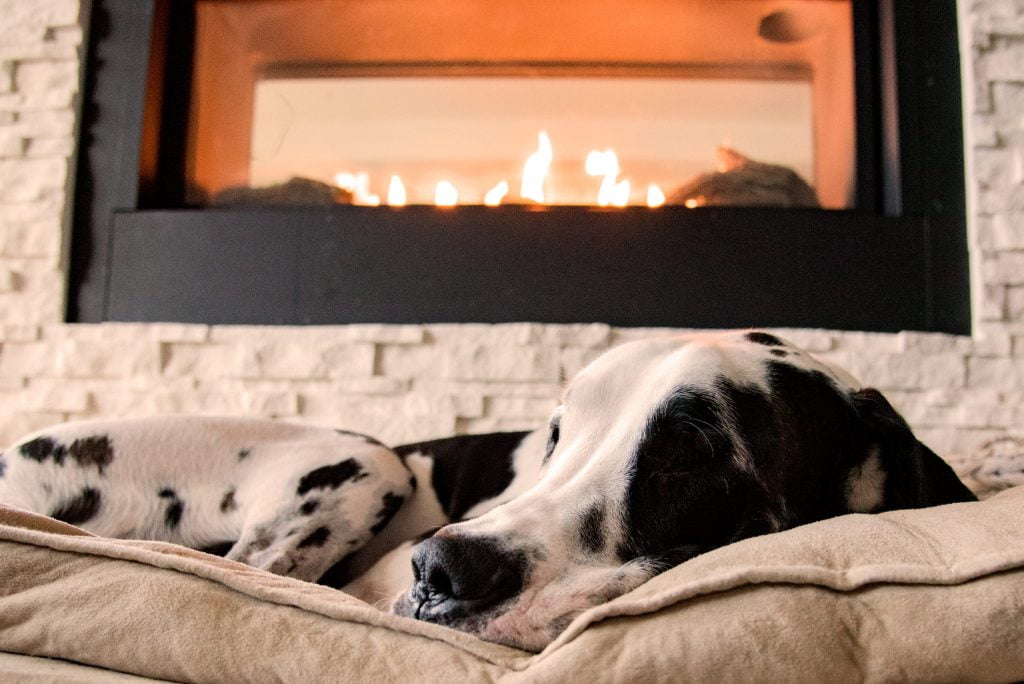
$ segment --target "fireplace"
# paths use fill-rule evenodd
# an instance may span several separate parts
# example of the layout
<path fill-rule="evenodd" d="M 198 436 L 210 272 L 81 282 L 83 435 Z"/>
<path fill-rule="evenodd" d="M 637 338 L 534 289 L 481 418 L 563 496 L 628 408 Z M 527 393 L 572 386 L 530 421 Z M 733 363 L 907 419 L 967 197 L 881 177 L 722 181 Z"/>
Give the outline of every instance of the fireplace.
<path fill-rule="evenodd" d="M 191 2 L 105 0 L 94 3 L 75 219 L 69 319 L 261 323 L 584 321 L 689 327 L 751 325 L 968 332 L 969 318 L 955 3 L 830 0 L 673 0 L 485 3 L 474 0 L 199 0 Z"/>

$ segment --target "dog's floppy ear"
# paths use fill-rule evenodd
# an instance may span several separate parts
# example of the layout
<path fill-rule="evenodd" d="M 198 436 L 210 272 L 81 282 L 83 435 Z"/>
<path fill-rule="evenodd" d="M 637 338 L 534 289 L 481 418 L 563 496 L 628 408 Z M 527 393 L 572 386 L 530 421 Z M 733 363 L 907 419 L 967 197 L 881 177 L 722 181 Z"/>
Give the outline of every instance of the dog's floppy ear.
<path fill-rule="evenodd" d="M 854 405 L 866 432 L 869 453 L 876 453 L 881 470 L 884 474 L 883 510 L 924 507 L 962 501 L 972 501 L 977 499 L 959 479 L 951 467 L 927 447 L 917 440 L 906 422 L 881 393 L 874 389 L 867 388 L 853 393 Z"/>

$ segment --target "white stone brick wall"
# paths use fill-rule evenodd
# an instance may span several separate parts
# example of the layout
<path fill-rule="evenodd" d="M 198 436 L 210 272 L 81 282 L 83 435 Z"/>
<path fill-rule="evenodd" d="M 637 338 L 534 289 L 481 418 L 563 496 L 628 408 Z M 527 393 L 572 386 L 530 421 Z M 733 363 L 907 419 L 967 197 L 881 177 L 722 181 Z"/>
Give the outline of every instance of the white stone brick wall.
<path fill-rule="evenodd" d="M 429 438 L 464 431 L 528 428 L 543 423 L 562 382 L 608 346 L 665 330 L 612 329 L 601 323 L 578 325 L 459 325 L 266 328 L 165 324 L 63 325 L 65 220 L 82 40 L 79 0 L 0 0 L 0 416 L 0 442 L 65 419 L 177 412 L 260 415 L 364 430 L 390 442 Z M 885 391 L 927 442 L 942 452 L 964 452 L 999 434 L 1024 434 L 1024 0 L 964 0 L 963 12 L 971 234 L 976 325 L 973 338 L 918 333 L 882 334 L 787 329 L 779 332 Z"/>

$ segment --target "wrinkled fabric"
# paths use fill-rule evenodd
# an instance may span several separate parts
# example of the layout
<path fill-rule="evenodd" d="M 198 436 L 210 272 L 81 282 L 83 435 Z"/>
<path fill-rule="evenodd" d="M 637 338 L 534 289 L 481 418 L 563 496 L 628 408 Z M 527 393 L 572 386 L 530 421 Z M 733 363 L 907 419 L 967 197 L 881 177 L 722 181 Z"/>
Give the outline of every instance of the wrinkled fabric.
<path fill-rule="evenodd" d="M 0 651 L 36 658 L 0 657 L 0 671 L 44 682 L 58 657 L 62 668 L 85 666 L 156 679 L 184 681 L 385 681 L 640 682 L 661 680 L 782 681 L 1024 681 L 1024 486 L 983 501 L 877 515 L 850 515 L 740 542 L 698 557 L 655 578 L 629 594 L 583 613 L 547 650 L 535 655 L 493 644 L 445 628 L 387 615 L 341 592 L 268 573 L 169 544 L 99 538 L 45 517 L 0 506 Z"/>

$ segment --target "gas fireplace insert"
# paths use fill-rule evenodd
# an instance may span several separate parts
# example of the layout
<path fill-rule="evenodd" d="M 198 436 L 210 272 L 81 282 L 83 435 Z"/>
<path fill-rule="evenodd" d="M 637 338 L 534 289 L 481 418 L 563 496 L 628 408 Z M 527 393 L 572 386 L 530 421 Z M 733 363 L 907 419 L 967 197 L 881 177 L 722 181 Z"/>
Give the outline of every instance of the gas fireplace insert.
<path fill-rule="evenodd" d="M 889 331 L 908 329 L 968 333 L 970 322 L 956 8 L 954 0 L 582 0 L 566 4 L 537 0 L 94 0 L 91 9 L 73 231 L 68 320 L 292 324 L 540 321 L 688 327 L 791 326 Z"/>

